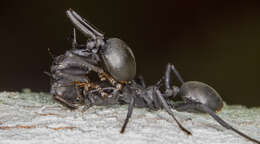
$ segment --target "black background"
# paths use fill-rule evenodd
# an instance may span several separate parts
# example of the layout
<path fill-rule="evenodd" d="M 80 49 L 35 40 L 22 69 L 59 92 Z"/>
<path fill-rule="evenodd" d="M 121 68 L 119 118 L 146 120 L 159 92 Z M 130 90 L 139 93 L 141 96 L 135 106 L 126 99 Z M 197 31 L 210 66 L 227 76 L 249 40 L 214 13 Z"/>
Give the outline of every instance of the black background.
<path fill-rule="evenodd" d="M 68 8 L 72 8 L 100 29 L 105 32 L 107 37 L 119 37 L 125 41 L 132 49 L 136 57 L 138 74 L 142 74 L 148 84 L 154 84 L 164 73 L 167 62 L 175 64 L 185 80 L 198 80 L 209 84 L 217 90 L 228 104 L 241 104 L 249 106 L 260 106 L 260 98 L 257 83 L 257 50 L 260 46 L 259 42 L 260 34 L 259 28 L 260 22 L 259 20 L 260 14 L 256 3 L 251 3 L 248 1 L 241 2 L 211 1 L 183 1 L 179 0 L 165 1 L 141 1 L 137 0 L 121 1 L 103 1 L 99 0 L 71 1 L 46 1 L 1 1 L 0 10 L 0 67 L 0 91 L 19 91 L 24 88 L 29 88 L 35 91 L 48 91 L 49 87 L 49 78 L 43 72 L 48 71 L 52 60 L 47 50 L 49 47 L 54 55 L 59 55 L 72 47 L 67 38 L 72 33 L 72 26 L 66 17 L 65 12 Z M 85 41 L 84 37 L 79 34 L 79 39 L 83 42 Z"/>

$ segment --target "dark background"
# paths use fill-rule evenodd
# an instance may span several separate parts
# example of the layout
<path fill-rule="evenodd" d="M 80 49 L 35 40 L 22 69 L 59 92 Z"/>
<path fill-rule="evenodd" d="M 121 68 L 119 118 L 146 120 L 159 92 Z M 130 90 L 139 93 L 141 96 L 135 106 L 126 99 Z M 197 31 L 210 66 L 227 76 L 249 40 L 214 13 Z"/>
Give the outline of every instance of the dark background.
<path fill-rule="evenodd" d="M 132 49 L 136 57 L 138 74 L 142 74 L 145 78 L 148 84 L 154 84 L 164 73 L 167 62 L 175 64 L 185 80 L 198 80 L 209 84 L 217 90 L 228 104 L 241 104 L 249 106 L 260 106 L 260 98 L 257 83 L 257 48 L 259 48 L 260 34 L 259 28 L 260 22 L 257 4 L 248 2 L 232 2 L 220 1 L 216 2 L 210 1 L 183 1 L 179 0 L 165 1 L 141 1 L 137 0 L 121 1 L 103 1 L 99 0 L 71 1 L 46 1 L 1 1 L 0 10 L 0 45 L 1 49 L 0 54 L 0 91 L 19 91 L 24 88 L 30 88 L 34 91 L 48 91 L 49 87 L 49 78 L 43 72 L 48 71 L 52 60 L 47 49 L 50 48 L 54 55 L 59 55 L 72 47 L 67 38 L 72 33 L 72 26 L 65 14 L 65 9 L 72 8 L 100 29 L 105 32 L 107 37 L 115 36 L 124 40 Z M 80 41 L 85 42 L 84 37 L 78 33 Z"/>

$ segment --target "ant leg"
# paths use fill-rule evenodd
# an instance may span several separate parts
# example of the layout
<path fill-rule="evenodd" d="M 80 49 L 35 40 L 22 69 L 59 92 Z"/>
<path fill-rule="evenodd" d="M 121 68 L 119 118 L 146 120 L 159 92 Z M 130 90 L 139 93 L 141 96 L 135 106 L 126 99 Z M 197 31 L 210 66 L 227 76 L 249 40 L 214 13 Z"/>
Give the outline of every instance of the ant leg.
<path fill-rule="evenodd" d="M 56 64 L 55 64 L 51 66 L 51 73 L 55 73 L 57 71 L 74 68 L 78 68 L 77 72 L 81 70 L 86 72 L 90 70 L 92 70 L 98 73 L 100 73 L 104 72 L 104 70 L 94 65 L 89 62 L 85 61 L 83 57 L 82 59 L 81 57 L 74 54 L 70 52 L 67 52 L 66 55 L 61 56 L 63 57 L 58 57 L 55 61 Z M 71 72 L 73 72 L 72 70 Z"/>
<path fill-rule="evenodd" d="M 96 28 L 92 25 L 86 20 L 79 15 L 74 11 L 71 9 L 70 9 L 66 11 L 66 14 L 67 16 L 75 27 L 80 31 L 87 37 L 90 37 L 95 40 L 96 40 L 98 36 L 99 37 L 103 38 L 104 36 L 104 34 L 98 31 L 97 28 Z"/>
<path fill-rule="evenodd" d="M 66 11 L 67 16 L 75 27 L 80 31 L 87 37 L 91 37 L 92 39 L 96 39 L 96 35 L 85 25 L 80 22 L 83 21 L 78 19 L 79 15 L 75 15 L 75 12 L 71 9 L 70 9 Z"/>
<path fill-rule="evenodd" d="M 61 80 L 55 80 L 52 84 L 50 92 L 53 96 L 53 98 L 59 101 L 67 106 L 72 109 L 76 109 L 81 103 L 82 105 L 84 101 L 83 101 L 84 99 L 80 92 L 80 88 L 81 86 L 74 82 L 69 80 L 59 79 Z"/>
<path fill-rule="evenodd" d="M 184 80 L 183 79 L 176 68 L 175 67 L 174 65 L 169 63 L 167 66 L 165 76 L 165 84 L 167 88 L 170 88 L 170 75 L 171 69 L 173 71 L 175 75 L 182 84 L 184 83 Z"/>
<path fill-rule="evenodd" d="M 260 144 L 260 141 L 257 140 L 250 137 L 238 130 L 234 128 L 223 120 L 218 116 L 207 106 L 203 104 L 199 104 L 198 106 L 197 104 L 197 108 L 205 112 L 206 112 L 212 116 L 218 123 L 224 127 L 233 131 L 243 137 L 247 139 L 256 143 Z"/>
<path fill-rule="evenodd" d="M 123 85 L 124 82 L 125 84 L 124 80 L 123 82 L 117 82 L 113 77 L 108 74 L 104 72 L 100 73 L 99 72 L 99 77 L 101 81 L 103 81 L 108 80 L 112 86 L 115 86 L 115 90 L 112 92 L 115 93 L 121 89 L 122 89 Z"/>
<path fill-rule="evenodd" d="M 69 81 L 75 81 L 88 82 L 89 80 L 87 77 L 82 75 L 83 76 L 79 75 L 75 75 L 59 71 L 56 71 L 58 72 L 54 72 L 56 73 L 51 76 L 55 79 L 59 78 L 57 79 L 65 79 Z"/>
<path fill-rule="evenodd" d="M 72 40 L 72 49 L 83 48 L 87 47 L 85 46 L 87 45 L 78 44 L 77 41 L 76 34 L 76 30 L 77 29 L 73 28 L 73 31 L 70 39 L 69 37 L 69 40 L 73 39 Z"/>
<path fill-rule="evenodd" d="M 156 93 L 158 98 L 162 104 L 163 108 L 166 110 L 169 115 L 171 115 L 176 122 L 180 129 L 184 131 L 186 134 L 191 135 L 192 135 L 192 133 L 182 126 L 180 123 L 175 117 L 173 113 L 170 109 L 170 108 L 167 103 L 163 96 L 162 95 L 158 88 L 155 88 Z"/>
<path fill-rule="evenodd" d="M 110 95 L 108 93 L 104 91 L 104 88 L 100 87 L 100 85 L 93 83 L 87 83 L 84 85 L 84 89 L 88 91 L 89 89 L 90 88 L 95 90 L 100 94 L 102 94 L 100 95 L 104 98 L 106 98 Z"/>
<path fill-rule="evenodd" d="M 135 98 L 133 97 L 131 97 L 131 102 L 129 103 L 127 116 L 123 125 L 121 129 L 120 133 L 124 133 L 125 129 L 132 114 L 134 105 L 135 103 Z"/>
<path fill-rule="evenodd" d="M 146 83 L 145 85 L 144 77 L 141 75 L 139 75 L 134 81 L 138 84 L 139 84 L 144 88 L 146 88 Z"/>
<path fill-rule="evenodd" d="M 101 89 L 104 91 L 109 90 L 115 90 L 117 88 L 111 87 L 106 87 Z M 91 93 L 98 92 L 98 90 L 90 90 L 89 92 Z"/>
<path fill-rule="evenodd" d="M 171 71 L 173 71 L 177 77 L 179 81 L 183 84 L 184 82 L 183 78 L 181 76 L 173 64 L 168 63 L 166 68 L 165 75 L 165 82 L 164 80 L 166 88 L 165 93 L 166 97 L 174 96 L 175 97 L 179 90 L 179 88 L 175 86 L 172 87 L 170 83 L 171 79 Z"/>
<path fill-rule="evenodd" d="M 71 9 L 70 9 L 66 11 L 68 12 L 66 13 L 70 13 L 77 21 L 78 22 L 85 26 L 87 28 L 91 31 L 97 36 L 101 37 L 105 37 L 104 36 L 103 32 L 102 32 L 99 30 L 93 25 L 85 19 L 81 17 L 81 16 Z"/>
<path fill-rule="evenodd" d="M 73 28 L 73 32 L 72 37 L 73 37 L 72 44 L 72 48 L 75 49 L 76 49 L 78 44 L 77 45 L 76 36 L 76 30 L 77 29 Z"/>
<path fill-rule="evenodd" d="M 53 98 L 61 102 L 63 103 L 61 104 L 66 104 L 66 106 L 72 109 L 76 109 L 79 107 L 75 105 L 70 103 L 61 97 L 62 96 L 57 95 L 53 95 Z"/>
<path fill-rule="evenodd" d="M 180 82 L 183 84 L 184 82 L 183 78 L 181 76 L 178 71 L 173 64 L 171 64 L 171 68 L 174 73 Z"/>
<path fill-rule="evenodd" d="M 171 68 L 171 64 L 169 64 L 171 63 L 167 64 L 165 75 L 165 83 L 166 89 L 170 89 L 171 85 L 170 84 L 170 78 Z"/>
<path fill-rule="evenodd" d="M 175 108 L 178 110 L 184 111 L 193 110 L 197 110 L 202 111 L 209 114 L 211 116 L 221 125 L 224 127 L 233 131 L 239 135 L 253 142 L 260 144 L 260 141 L 257 140 L 250 137 L 238 130 L 234 128 L 229 124 L 222 119 L 213 111 L 207 106 L 203 104 L 199 103 L 187 103 L 186 105 L 184 104 L 178 107 Z"/>

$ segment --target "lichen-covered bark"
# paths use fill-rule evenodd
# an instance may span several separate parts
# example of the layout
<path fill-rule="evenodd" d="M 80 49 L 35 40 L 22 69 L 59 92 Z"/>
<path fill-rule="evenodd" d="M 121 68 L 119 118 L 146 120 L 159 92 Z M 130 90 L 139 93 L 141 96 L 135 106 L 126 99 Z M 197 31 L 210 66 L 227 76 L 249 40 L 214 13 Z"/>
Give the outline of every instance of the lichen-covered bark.
<path fill-rule="evenodd" d="M 119 132 L 127 113 L 127 106 L 97 107 L 93 107 L 84 112 L 82 109 L 72 111 L 65 107 L 53 101 L 51 95 L 44 93 L 33 93 L 26 89 L 23 93 L 11 92 L 0 92 L 0 143 L 11 144 L 15 143 L 19 144 L 24 143 L 28 144 L 33 143 L 41 144 L 42 143 L 66 143 L 79 144 L 104 143 L 108 144 L 123 143 L 138 143 L 142 144 L 149 143 L 167 143 L 171 144 L 175 143 L 200 144 L 204 143 L 207 144 L 217 143 L 221 144 L 244 143 L 252 143 L 247 140 L 239 136 L 235 133 L 222 127 L 209 116 L 204 114 L 197 114 L 174 111 L 175 115 L 185 127 L 193 133 L 193 136 L 188 136 L 180 130 L 173 119 L 164 111 L 149 112 L 145 109 L 141 109 L 135 108 L 131 119 L 124 134 L 120 134 Z M 254 108 L 248 109 L 242 106 L 227 106 L 227 104 L 219 115 L 233 126 L 254 138 L 260 140 L 260 108 Z"/>

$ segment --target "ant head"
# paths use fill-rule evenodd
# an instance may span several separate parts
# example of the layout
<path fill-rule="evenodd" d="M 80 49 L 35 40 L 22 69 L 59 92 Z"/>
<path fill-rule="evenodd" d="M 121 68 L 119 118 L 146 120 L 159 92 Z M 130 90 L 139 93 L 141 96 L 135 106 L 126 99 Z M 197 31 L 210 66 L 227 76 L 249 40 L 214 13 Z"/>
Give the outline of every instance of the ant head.
<path fill-rule="evenodd" d="M 214 112 L 220 111 L 223 106 L 223 101 L 217 91 L 210 86 L 204 83 L 196 81 L 188 81 L 183 83 L 180 89 L 179 94 L 186 103 L 191 102 L 191 103 L 195 102 L 204 104 L 208 106 L 211 110 L 216 111 Z"/>
<path fill-rule="evenodd" d="M 89 48 L 95 51 L 95 53 L 101 48 L 99 53 L 101 56 L 103 60 L 102 62 L 106 71 L 116 80 L 119 81 L 129 81 L 134 79 L 136 72 L 136 64 L 134 55 L 130 47 L 123 41 L 117 38 L 110 38 L 106 40 L 104 38 L 104 34 L 91 24 L 85 19 L 81 17 L 81 16 L 71 9 L 70 9 L 66 11 L 67 16 L 72 23 L 75 27 L 77 29 L 88 38 L 90 38 L 90 39 L 87 43 L 87 48 Z M 75 29 L 74 31 L 74 38 L 75 40 Z M 93 49 L 96 47 L 98 49 Z M 73 42 L 76 43 L 76 40 Z"/>

